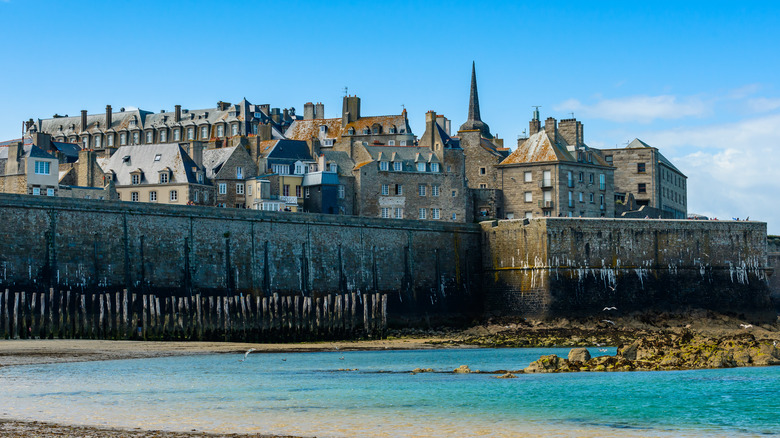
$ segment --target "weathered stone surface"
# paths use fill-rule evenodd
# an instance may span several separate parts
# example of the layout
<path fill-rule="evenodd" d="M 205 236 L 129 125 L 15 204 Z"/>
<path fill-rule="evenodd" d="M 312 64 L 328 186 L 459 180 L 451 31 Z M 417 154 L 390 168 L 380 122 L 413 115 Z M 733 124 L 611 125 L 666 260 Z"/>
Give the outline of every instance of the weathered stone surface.
<path fill-rule="evenodd" d="M 586 348 L 575 348 L 571 349 L 568 355 L 568 360 L 572 362 L 576 361 L 577 362 L 586 362 L 591 359 L 590 351 Z"/>
<path fill-rule="evenodd" d="M 466 365 L 462 365 L 457 368 L 453 370 L 453 373 L 459 374 L 463 374 L 472 373 L 472 370 Z"/>

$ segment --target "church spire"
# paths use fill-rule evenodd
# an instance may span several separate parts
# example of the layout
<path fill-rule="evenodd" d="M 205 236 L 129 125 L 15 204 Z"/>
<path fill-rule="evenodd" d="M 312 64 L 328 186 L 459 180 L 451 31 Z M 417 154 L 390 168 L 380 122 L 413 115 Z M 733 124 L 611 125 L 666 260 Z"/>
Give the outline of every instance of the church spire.
<path fill-rule="evenodd" d="M 475 63 L 473 60 L 472 64 L 472 68 L 471 85 L 469 101 L 469 108 L 468 121 L 481 121 L 480 115 L 478 94 L 477 87 L 475 68 Z"/>
<path fill-rule="evenodd" d="M 468 118 L 467 121 L 460 127 L 460 131 L 479 130 L 483 137 L 490 139 L 492 138 L 487 124 L 481 121 L 475 69 L 475 61 L 472 64 L 471 89 L 470 90 Z"/>

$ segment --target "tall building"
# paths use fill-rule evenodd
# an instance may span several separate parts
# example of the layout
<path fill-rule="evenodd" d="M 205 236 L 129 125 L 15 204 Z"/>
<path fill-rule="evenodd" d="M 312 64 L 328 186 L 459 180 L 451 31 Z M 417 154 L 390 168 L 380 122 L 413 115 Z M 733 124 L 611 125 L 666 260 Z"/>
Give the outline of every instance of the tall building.
<path fill-rule="evenodd" d="M 615 167 L 615 198 L 629 210 L 640 208 L 644 206 L 655 208 L 664 212 L 667 217 L 682 219 L 687 218 L 687 177 L 678 169 L 657 149 L 638 139 L 634 139 L 625 148 L 603 149 L 601 153 L 607 163 Z"/>

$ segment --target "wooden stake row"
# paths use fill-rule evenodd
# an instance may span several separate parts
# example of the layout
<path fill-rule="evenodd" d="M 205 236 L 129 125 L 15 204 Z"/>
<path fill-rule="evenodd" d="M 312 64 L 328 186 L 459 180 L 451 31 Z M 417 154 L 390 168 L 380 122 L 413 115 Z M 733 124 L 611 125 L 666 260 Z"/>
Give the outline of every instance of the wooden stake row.
<path fill-rule="evenodd" d="M 258 342 L 384 337 L 387 325 L 387 295 L 377 293 L 365 294 L 355 293 L 326 295 L 314 297 L 273 295 L 264 297 L 248 295 L 165 297 L 127 292 L 84 294 L 70 291 L 26 292 L 12 292 L 7 289 L 0 293 L 0 339 L 51 339 L 56 338 L 178 340 L 220 340 Z"/>

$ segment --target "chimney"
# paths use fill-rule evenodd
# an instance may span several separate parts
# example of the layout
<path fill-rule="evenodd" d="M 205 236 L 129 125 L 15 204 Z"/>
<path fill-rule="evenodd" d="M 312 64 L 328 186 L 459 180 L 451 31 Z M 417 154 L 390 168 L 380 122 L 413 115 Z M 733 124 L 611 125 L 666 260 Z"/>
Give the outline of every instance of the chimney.
<path fill-rule="evenodd" d="M 175 105 L 175 109 L 174 120 L 177 124 L 178 123 L 181 121 L 181 105 Z"/>
<path fill-rule="evenodd" d="M 556 119 L 551 117 L 548 117 L 545 122 L 544 129 L 550 138 L 553 143 L 557 143 L 557 135 L 556 137 L 557 132 Z"/>
<path fill-rule="evenodd" d="M 328 170 L 327 167 L 326 159 L 323 153 L 318 156 L 318 170 L 323 172 Z"/>
<path fill-rule="evenodd" d="M 283 111 L 282 120 L 286 122 L 289 121 L 290 121 L 289 110 L 286 108 L 284 108 Z"/>
<path fill-rule="evenodd" d="M 312 102 L 308 102 L 304 104 L 304 120 L 311 120 L 316 118 L 315 113 L 315 108 L 313 103 Z"/>
<path fill-rule="evenodd" d="M 77 181 L 76 185 L 83 187 L 93 187 L 94 180 L 93 175 L 96 163 L 95 158 L 95 152 L 87 149 L 83 149 L 78 152 L 78 161 L 76 167 Z"/>
<path fill-rule="evenodd" d="M 532 120 L 529 123 L 529 137 L 539 132 L 541 128 L 541 125 L 539 117 L 539 112 L 538 107 L 535 107 L 535 111 L 534 109 Z"/>
<path fill-rule="evenodd" d="M 260 104 L 259 107 L 262 113 L 263 112 L 266 116 L 270 116 L 270 105 L 268 104 Z"/>
<path fill-rule="evenodd" d="M 558 133 L 562 140 L 566 142 L 570 149 L 577 149 L 579 145 L 577 129 L 577 123 L 576 119 L 563 119 L 559 122 L 558 127 Z"/>
<path fill-rule="evenodd" d="M 198 141 L 190 141 L 188 149 L 188 153 L 199 169 L 203 167 L 203 146 L 202 142 Z"/>
<path fill-rule="evenodd" d="M 8 157 L 6 165 L 5 175 L 12 175 L 19 174 L 20 160 L 21 156 L 23 153 L 23 142 L 16 142 L 8 146 Z"/>
<path fill-rule="evenodd" d="M 81 110 L 81 132 L 86 131 L 87 127 L 87 111 L 85 110 Z"/>
<path fill-rule="evenodd" d="M 258 127 L 257 137 L 259 141 L 273 140 L 272 134 L 272 130 L 271 125 L 267 124 L 259 124 Z"/>
<path fill-rule="evenodd" d="M 315 107 L 314 116 L 314 118 L 319 119 L 323 119 L 325 118 L 324 111 L 324 104 L 322 103 L 317 103 Z"/>
<path fill-rule="evenodd" d="M 582 124 L 579 120 L 577 123 L 577 128 L 576 126 L 577 132 L 578 144 L 583 145 L 584 143 L 584 137 L 583 126 Z"/>
<path fill-rule="evenodd" d="M 107 105 L 106 108 L 106 129 L 110 129 L 112 124 L 112 109 L 111 105 Z"/>
<path fill-rule="evenodd" d="M 357 121 L 360 117 L 360 98 L 356 96 L 346 96 L 343 98 L 342 127 L 343 127 L 350 123 Z"/>
<path fill-rule="evenodd" d="M 281 116 L 279 108 L 274 108 L 272 109 L 271 110 L 271 119 L 272 119 L 274 123 L 279 124 L 281 123 Z"/>

